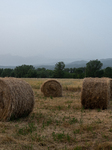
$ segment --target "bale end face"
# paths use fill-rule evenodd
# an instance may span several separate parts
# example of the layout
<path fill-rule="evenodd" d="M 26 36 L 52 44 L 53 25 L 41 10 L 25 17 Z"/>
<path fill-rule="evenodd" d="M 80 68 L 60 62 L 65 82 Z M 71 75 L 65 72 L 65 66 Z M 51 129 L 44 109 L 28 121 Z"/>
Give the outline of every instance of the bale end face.
<path fill-rule="evenodd" d="M 81 91 L 81 102 L 82 106 L 86 109 L 93 109 L 97 108 L 102 109 L 107 109 L 109 104 L 110 96 L 110 83 L 108 79 L 102 78 L 85 78 L 83 82 L 82 88 Z"/>
<path fill-rule="evenodd" d="M 45 97 L 51 97 L 49 96 L 56 97 L 61 97 L 62 95 L 62 87 L 60 83 L 56 80 L 47 80 L 46 83 L 45 81 L 41 87 L 41 93 L 42 91 Z"/>
<path fill-rule="evenodd" d="M 24 81 L 19 79 L 13 78 L 0 78 L 0 120 L 5 121 L 7 121 L 13 118 L 15 119 L 18 118 L 23 117 L 31 113 L 33 109 L 34 105 L 34 98 L 33 91 L 30 85 Z"/>

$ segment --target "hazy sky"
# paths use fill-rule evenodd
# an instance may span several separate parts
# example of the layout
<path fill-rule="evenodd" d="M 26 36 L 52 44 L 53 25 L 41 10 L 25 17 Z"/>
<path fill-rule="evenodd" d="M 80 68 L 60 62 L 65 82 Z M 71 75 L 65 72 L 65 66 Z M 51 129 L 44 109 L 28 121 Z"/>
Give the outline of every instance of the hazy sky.
<path fill-rule="evenodd" d="M 79 58 L 84 59 L 93 59 L 108 58 L 112 58 L 112 0 L 0 0 L 0 54 L 9 54 L 22 56 L 26 56 L 43 55 L 47 57 L 58 58 L 74 58 L 74 60 Z"/>

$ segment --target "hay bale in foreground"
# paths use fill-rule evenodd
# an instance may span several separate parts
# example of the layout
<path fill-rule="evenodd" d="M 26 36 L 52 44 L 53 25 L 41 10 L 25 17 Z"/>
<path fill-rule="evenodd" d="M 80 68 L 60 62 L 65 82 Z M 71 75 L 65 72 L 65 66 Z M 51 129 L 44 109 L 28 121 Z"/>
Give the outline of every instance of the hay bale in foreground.
<path fill-rule="evenodd" d="M 105 78 L 85 78 L 83 82 L 82 88 L 81 91 L 81 103 L 84 108 L 88 108 L 92 109 L 97 108 L 103 109 L 107 109 L 109 104 L 110 96 L 110 80 Z"/>
<path fill-rule="evenodd" d="M 57 80 L 51 79 L 52 80 L 47 80 L 46 83 L 45 81 L 41 87 L 41 92 L 43 92 L 44 96 L 48 97 L 52 96 L 53 97 L 61 97 L 62 95 L 62 86 L 61 85 Z"/>
<path fill-rule="evenodd" d="M 0 120 L 5 121 L 7 121 L 11 119 L 15 119 L 23 116 L 27 116 L 33 109 L 34 105 L 34 97 L 32 89 L 30 85 L 24 81 L 19 79 L 13 78 L 0 78 Z"/>

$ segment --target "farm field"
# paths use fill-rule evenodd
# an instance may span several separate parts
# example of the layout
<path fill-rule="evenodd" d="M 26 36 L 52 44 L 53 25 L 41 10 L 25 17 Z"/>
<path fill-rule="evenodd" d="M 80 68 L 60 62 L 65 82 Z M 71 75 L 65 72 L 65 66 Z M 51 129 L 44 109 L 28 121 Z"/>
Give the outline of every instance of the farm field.
<path fill-rule="evenodd" d="M 40 89 L 43 82 L 48 79 L 24 78 L 21 80 L 24 80 L 30 84 L 33 90 L 35 99 L 35 105 L 32 113 L 28 117 L 15 120 L 7 122 L 0 122 L 0 150 L 99 150 L 112 149 L 112 103 L 110 100 L 110 105 L 108 109 L 104 110 L 96 109 L 83 109 L 81 106 L 81 100 L 80 98 L 81 94 L 81 90 L 83 79 L 56 79 L 62 84 L 63 92 L 62 97 L 44 97 L 44 96 Z"/>

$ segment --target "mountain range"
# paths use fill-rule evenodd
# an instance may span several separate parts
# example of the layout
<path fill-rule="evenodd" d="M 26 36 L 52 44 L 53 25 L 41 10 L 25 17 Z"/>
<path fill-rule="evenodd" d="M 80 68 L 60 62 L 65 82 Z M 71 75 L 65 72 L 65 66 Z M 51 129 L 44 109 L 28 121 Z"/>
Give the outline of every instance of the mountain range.
<path fill-rule="evenodd" d="M 59 59 L 47 58 L 44 56 L 36 56 L 24 57 L 8 54 L 6 55 L 0 55 L 0 68 L 10 68 L 14 69 L 16 66 L 20 66 L 24 64 L 27 65 L 32 65 L 36 68 L 40 68 L 44 67 L 44 68 L 53 70 L 55 66 L 56 63 L 62 61 L 65 63 L 65 68 L 74 68 L 85 67 L 87 62 L 91 61 L 89 59 L 87 60 L 78 60 L 71 58 L 73 59 L 68 58 L 64 59 Z M 108 58 L 104 59 L 99 59 L 103 64 L 103 65 L 102 69 L 108 67 L 112 67 L 112 58 Z"/>

